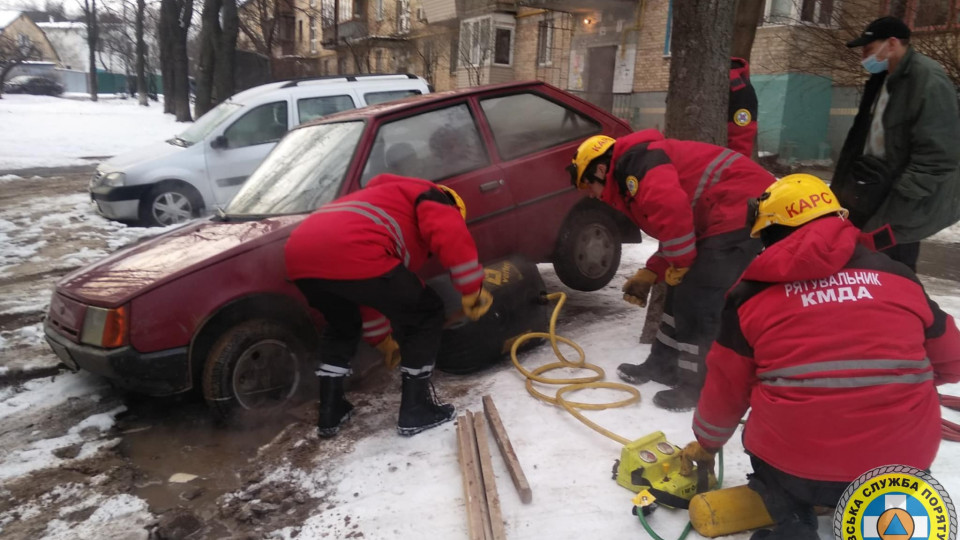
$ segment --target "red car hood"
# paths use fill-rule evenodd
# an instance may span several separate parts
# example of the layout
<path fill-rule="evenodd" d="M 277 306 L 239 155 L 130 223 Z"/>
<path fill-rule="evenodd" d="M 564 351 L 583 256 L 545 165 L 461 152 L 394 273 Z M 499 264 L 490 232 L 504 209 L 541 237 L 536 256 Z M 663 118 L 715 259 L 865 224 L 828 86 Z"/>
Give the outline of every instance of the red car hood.
<path fill-rule="evenodd" d="M 105 307 L 115 307 L 126 303 L 135 297 L 177 278 L 271 242 L 283 240 L 289 236 L 295 226 L 306 218 L 305 214 L 241 222 L 198 221 L 159 236 L 121 250 L 102 260 L 68 274 L 57 285 L 57 292 L 87 304 Z"/>

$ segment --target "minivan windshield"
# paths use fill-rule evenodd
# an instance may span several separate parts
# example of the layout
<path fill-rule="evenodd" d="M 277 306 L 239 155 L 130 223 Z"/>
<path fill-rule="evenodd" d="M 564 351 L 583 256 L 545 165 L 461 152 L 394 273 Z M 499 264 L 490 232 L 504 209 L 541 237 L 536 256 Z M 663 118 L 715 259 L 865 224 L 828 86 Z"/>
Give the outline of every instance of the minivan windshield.
<path fill-rule="evenodd" d="M 221 103 L 198 119 L 186 130 L 177 136 L 174 140 L 183 143 L 187 146 L 194 144 L 202 140 L 215 128 L 219 125 L 236 110 L 243 106 L 239 104 L 231 101 Z"/>
<path fill-rule="evenodd" d="M 311 212 L 336 196 L 363 131 L 364 121 L 349 121 L 336 123 L 322 124 L 296 129 L 287 134 L 249 178 L 225 210 L 227 217 L 284 215 Z"/>

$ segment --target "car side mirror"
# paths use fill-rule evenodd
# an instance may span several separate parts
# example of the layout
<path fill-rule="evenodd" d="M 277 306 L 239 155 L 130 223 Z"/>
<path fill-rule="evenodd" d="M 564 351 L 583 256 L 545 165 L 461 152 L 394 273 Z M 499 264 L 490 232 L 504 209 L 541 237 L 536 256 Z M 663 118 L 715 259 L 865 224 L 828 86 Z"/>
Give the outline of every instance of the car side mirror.
<path fill-rule="evenodd" d="M 220 135 L 213 139 L 210 144 L 211 148 L 218 149 L 228 148 L 228 140 L 226 136 Z"/>

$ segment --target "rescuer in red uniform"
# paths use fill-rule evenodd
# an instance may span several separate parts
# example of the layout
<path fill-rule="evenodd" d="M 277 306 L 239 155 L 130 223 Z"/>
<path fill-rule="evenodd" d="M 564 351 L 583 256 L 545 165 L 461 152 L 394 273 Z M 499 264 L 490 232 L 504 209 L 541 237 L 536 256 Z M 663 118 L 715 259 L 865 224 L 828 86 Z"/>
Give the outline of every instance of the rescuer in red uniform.
<path fill-rule="evenodd" d="M 581 144 L 569 169 L 574 184 L 626 215 L 643 231 L 660 240 L 660 248 L 623 287 L 625 300 L 643 307 L 653 283 L 663 280 L 669 285 L 663 318 L 650 355 L 643 364 L 621 364 L 617 372 L 623 380 L 636 384 L 652 380 L 677 388 L 656 393 L 654 403 L 660 407 L 673 410 L 688 410 L 695 407 L 704 376 L 704 357 L 717 332 L 724 295 L 759 249 L 759 242 L 751 238 L 745 226 L 746 200 L 760 192 L 775 180 L 772 175 L 743 155 L 733 150 L 699 142 L 665 139 L 657 130 L 647 129 L 615 140 L 605 136 L 591 137 Z"/>
<path fill-rule="evenodd" d="M 729 72 L 730 88 L 728 107 L 728 147 L 746 156 L 751 157 L 758 128 L 757 120 L 758 114 L 758 100 L 756 92 L 750 81 L 749 74 L 749 65 L 745 59 L 733 57 L 731 61 L 731 68 Z"/>
<path fill-rule="evenodd" d="M 913 270 L 860 244 L 861 235 L 826 184 L 811 175 L 797 174 L 782 178 L 751 202 L 752 235 L 761 237 L 765 250 L 747 267 L 739 283 L 729 292 L 723 312 L 721 331 L 707 358 L 707 379 L 692 422 L 697 441 L 683 450 L 685 457 L 710 464 L 713 455 L 735 432 L 741 417 L 751 408 L 743 433 L 743 443 L 755 469 L 748 486 L 758 492 L 777 527 L 755 533 L 752 539 L 818 539 L 814 506 L 836 506 L 847 485 L 872 468 L 900 464 L 929 470 L 939 447 L 941 436 L 940 405 L 935 385 L 960 381 L 960 335 L 953 319 L 929 299 Z"/>
<path fill-rule="evenodd" d="M 313 308 L 322 312 L 327 323 L 321 339 L 321 360 L 318 372 L 320 387 L 318 435 L 331 438 L 349 417 L 353 407 L 344 397 L 343 379 L 350 374 L 349 366 L 361 337 L 376 343 L 389 361 L 396 351 L 390 328 L 398 328 L 402 396 L 397 428 L 400 435 L 412 435 L 455 418 L 455 406 L 437 402 L 430 380 L 439 348 L 445 307 L 440 297 L 415 274 L 432 253 L 450 273 L 453 284 L 462 294 L 463 313 L 475 321 L 489 310 L 493 297 L 481 287 L 485 272 L 478 262 L 477 248 L 465 224 L 466 212 L 462 199 L 451 189 L 425 180 L 385 174 L 372 178 L 367 187 L 322 206 L 294 230 L 285 246 L 286 270 Z"/>

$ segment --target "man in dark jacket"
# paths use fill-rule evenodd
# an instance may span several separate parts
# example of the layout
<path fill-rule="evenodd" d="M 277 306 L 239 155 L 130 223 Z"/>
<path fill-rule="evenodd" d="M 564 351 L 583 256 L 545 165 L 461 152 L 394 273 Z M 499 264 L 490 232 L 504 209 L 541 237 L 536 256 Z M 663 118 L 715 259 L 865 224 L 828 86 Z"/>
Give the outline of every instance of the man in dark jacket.
<path fill-rule="evenodd" d="M 847 47 L 862 47 L 863 67 L 872 74 L 866 85 L 859 111 L 842 149 L 831 186 L 844 207 L 850 209 L 850 221 L 867 232 L 887 225 L 891 227 L 897 244 L 884 252 L 915 270 L 921 240 L 960 220 L 960 118 L 955 87 L 939 64 L 909 46 L 910 30 L 900 19 L 885 16 L 869 24 L 860 37 L 848 43 Z"/>
<path fill-rule="evenodd" d="M 438 403 L 430 381 L 440 345 L 445 306 L 438 295 L 415 274 L 433 254 L 450 273 L 454 286 L 460 291 L 465 315 L 474 320 L 488 312 L 493 297 L 481 287 L 485 273 L 478 261 L 477 249 L 465 223 L 466 211 L 463 201 L 452 189 L 420 179 L 385 174 L 374 177 L 365 188 L 322 206 L 295 229 L 285 245 L 286 270 L 311 305 L 323 314 L 327 324 L 321 339 L 321 362 L 318 370 L 320 393 L 318 436 L 333 437 L 351 414 L 353 407 L 344 397 L 343 379 L 350 374 L 350 362 L 362 337 L 376 343 L 389 362 L 396 360 L 390 325 L 398 328 L 402 395 L 397 427 L 399 435 L 410 436 L 455 418 L 454 405 Z"/>
<path fill-rule="evenodd" d="M 625 300 L 644 308 L 652 284 L 662 281 L 669 285 L 660 329 L 649 356 L 643 364 L 623 363 L 618 368 L 618 376 L 627 382 L 639 384 L 652 380 L 675 388 L 658 392 L 652 401 L 659 407 L 672 410 L 690 410 L 695 406 L 705 374 L 704 359 L 718 329 L 724 294 L 759 250 L 759 244 L 745 227 L 745 201 L 775 180 L 769 173 L 745 156 L 733 150 L 701 142 L 667 139 L 655 129 L 647 129 L 616 139 L 601 135 L 588 138 L 579 148 L 569 169 L 574 184 L 627 216 L 644 232 L 660 240 L 660 248 L 623 287 Z"/>
<path fill-rule="evenodd" d="M 811 175 L 797 174 L 783 177 L 752 202 L 752 235 L 761 237 L 765 249 L 745 270 L 740 282 L 728 293 L 719 335 L 707 358 L 707 379 L 692 422 L 697 441 L 684 448 L 683 457 L 710 464 L 711 457 L 736 431 L 741 417 L 751 408 L 743 433 L 743 443 L 755 469 L 748 486 L 758 492 L 776 525 L 775 529 L 755 532 L 753 540 L 817 540 L 815 506 L 836 506 L 848 484 L 873 467 L 900 464 L 928 470 L 941 443 L 941 414 L 936 385 L 960 381 L 960 334 L 953 319 L 928 298 L 914 271 L 860 244 L 863 236 L 849 221 L 827 185 Z"/>

